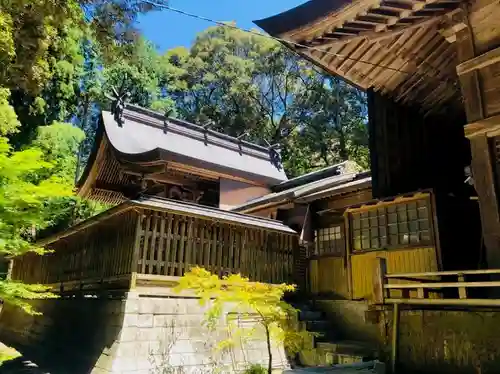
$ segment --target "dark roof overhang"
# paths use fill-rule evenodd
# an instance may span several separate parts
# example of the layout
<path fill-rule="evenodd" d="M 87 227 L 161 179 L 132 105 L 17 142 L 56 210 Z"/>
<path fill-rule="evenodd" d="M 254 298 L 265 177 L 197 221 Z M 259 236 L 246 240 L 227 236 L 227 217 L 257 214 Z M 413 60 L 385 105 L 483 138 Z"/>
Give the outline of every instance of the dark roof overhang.
<path fill-rule="evenodd" d="M 414 1 L 392 0 L 360 0 L 350 1 L 312 0 L 300 6 L 268 18 L 254 22 L 270 34 L 283 39 L 284 44 L 327 72 L 341 77 L 362 89 L 373 89 L 382 94 L 390 96 L 399 103 L 418 106 L 426 113 L 444 110 L 462 111 L 461 95 L 455 68 L 457 63 L 456 48 L 446 37 L 446 28 L 453 23 L 452 19 L 460 10 L 461 0 Z"/>

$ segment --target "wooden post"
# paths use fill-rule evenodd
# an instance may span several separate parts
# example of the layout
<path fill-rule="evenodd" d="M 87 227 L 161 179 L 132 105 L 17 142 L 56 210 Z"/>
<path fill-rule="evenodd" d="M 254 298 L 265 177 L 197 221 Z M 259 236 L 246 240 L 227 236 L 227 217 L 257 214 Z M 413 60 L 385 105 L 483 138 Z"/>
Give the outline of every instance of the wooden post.
<path fill-rule="evenodd" d="M 495 185 L 491 154 L 487 135 L 483 134 L 470 137 L 470 141 L 472 157 L 472 169 L 475 188 L 478 196 L 484 242 L 486 249 L 486 257 L 489 268 L 500 268 L 500 221 L 498 200 Z"/>
<path fill-rule="evenodd" d="M 497 196 L 492 153 L 490 148 L 489 137 L 500 128 L 500 121 L 496 121 L 500 96 L 486 92 L 491 90 L 490 86 L 495 86 L 496 79 L 490 72 L 492 67 L 498 68 L 498 51 L 494 50 L 481 54 L 476 50 L 475 36 L 469 15 L 469 7 L 463 3 L 462 9 L 450 19 L 450 25 L 455 32 L 455 37 L 449 40 L 455 42 L 459 64 L 456 69 L 461 88 L 468 124 L 465 128 L 465 132 L 470 141 L 472 159 L 471 164 L 475 189 L 478 195 L 484 243 L 486 248 L 486 257 L 489 268 L 500 268 L 500 230 L 499 205 Z"/>
<path fill-rule="evenodd" d="M 392 331 L 391 354 L 391 373 L 396 374 L 397 370 L 398 352 L 398 346 L 399 324 L 400 313 L 399 308 L 399 304 L 395 303 L 393 306 L 393 318 Z"/>
<path fill-rule="evenodd" d="M 375 266 L 373 283 L 374 287 L 373 294 L 374 303 L 379 304 L 384 304 L 384 300 L 386 296 L 386 291 L 384 286 L 387 282 L 386 276 L 387 272 L 387 262 L 385 258 L 377 257 L 375 260 Z"/>
<path fill-rule="evenodd" d="M 462 299 L 467 299 L 467 291 L 466 287 L 460 287 L 458 288 L 459 298 Z M 458 277 L 458 282 L 462 283 L 463 282 L 465 281 L 465 277 L 463 274 L 459 274 Z"/>

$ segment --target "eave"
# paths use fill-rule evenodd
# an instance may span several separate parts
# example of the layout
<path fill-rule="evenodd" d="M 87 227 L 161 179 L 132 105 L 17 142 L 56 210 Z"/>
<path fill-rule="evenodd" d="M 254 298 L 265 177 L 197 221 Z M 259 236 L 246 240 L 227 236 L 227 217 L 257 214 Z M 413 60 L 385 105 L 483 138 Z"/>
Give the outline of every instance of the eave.
<path fill-rule="evenodd" d="M 452 0 L 365 0 L 348 2 L 344 1 L 336 2 L 320 0 L 311 0 L 303 5 L 272 17 L 254 22 L 259 26 L 272 35 L 283 39 L 284 44 L 328 72 L 341 77 L 363 89 L 372 88 L 376 91 L 390 96 L 402 104 L 420 106 L 424 112 L 440 111 L 443 107 L 461 109 L 461 95 L 457 80 L 455 68 L 457 61 L 455 46 L 445 39 L 442 34 L 442 23 L 460 6 L 461 2 Z"/>

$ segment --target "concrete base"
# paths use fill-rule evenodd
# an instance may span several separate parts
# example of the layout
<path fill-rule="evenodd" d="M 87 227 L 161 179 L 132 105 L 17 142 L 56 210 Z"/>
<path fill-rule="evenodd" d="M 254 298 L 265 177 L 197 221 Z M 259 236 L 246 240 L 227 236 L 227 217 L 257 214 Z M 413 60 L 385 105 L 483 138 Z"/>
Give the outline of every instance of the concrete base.
<path fill-rule="evenodd" d="M 228 329 L 224 320 L 216 328 L 210 329 L 203 324 L 206 308 L 201 306 L 197 298 L 172 298 L 128 293 L 120 296 L 92 298 L 77 297 L 35 301 L 35 307 L 44 314 L 40 316 L 28 316 L 21 311 L 10 307 L 4 308 L 0 317 L 0 339 L 10 345 L 30 354 L 50 369 L 52 374 L 83 373 L 102 374 L 112 373 L 131 374 L 212 372 L 216 368 L 221 373 L 241 371 L 254 362 L 267 366 L 268 359 L 267 346 L 261 330 L 254 322 L 231 316 L 237 329 Z M 282 369 L 289 367 L 283 347 L 272 346 L 273 368 Z M 251 340 L 239 337 L 236 331 L 247 331 L 254 328 L 256 332 Z M 231 339 L 232 345 L 221 350 L 218 342 Z"/>

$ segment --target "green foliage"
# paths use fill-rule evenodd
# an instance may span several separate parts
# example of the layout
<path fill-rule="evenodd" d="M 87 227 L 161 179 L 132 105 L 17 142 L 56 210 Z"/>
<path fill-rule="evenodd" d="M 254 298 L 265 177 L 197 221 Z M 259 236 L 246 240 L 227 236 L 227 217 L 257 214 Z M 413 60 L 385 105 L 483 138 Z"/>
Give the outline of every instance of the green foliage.
<path fill-rule="evenodd" d="M 164 57 L 168 59 L 169 73 L 175 75 L 166 89 L 175 100 L 178 114 L 185 119 L 199 123 L 214 122 L 214 128 L 230 135 L 236 136 L 246 132 L 248 140 L 281 145 L 285 169 L 291 177 L 322 167 L 350 159 L 368 168 L 366 118 L 366 98 L 360 91 L 335 78 L 317 71 L 313 66 L 290 52 L 279 43 L 264 37 L 221 26 L 209 28 L 200 34 L 189 51 L 179 48 L 169 51 Z"/>
<path fill-rule="evenodd" d="M 0 254 L 8 258 L 23 254 L 29 251 L 43 252 L 42 248 L 37 248 L 33 243 L 37 230 L 47 227 L 61 211 L 58 201 L 72 196 L 72 180 L 70 176 L 74 169 L 74 153 L 83 137 L 82 131 L 68 124 L 57 123 L 41 128 L 36 139 L 31 146 L 16 151 L 12 149 L 6 136 L 16 132 L 21 125 L 12 108 L 7 103 L 9 91 L 3 88 L 0 92 Z M 47 288 L 39 285 L 27 285 L 7 280 L 0 280 L 0 298 L 5 302 L 21 308 L 30 314 L 37 314 L 26 299 L 50 298 L 56 296 L 47 292 Z"/>
<path fill-rule="evenodd" d="M 0 296 L 3 302 L 20 308 L 25 312 L 31 315 L 40 315 L 41 313 L 36 311 L 26 300 L 57 298 L 57 295 L 49 292 L 49 288 L 41 285 L 26 284 L 12 281 L 0 281 Z"/>
<path fill-rule="evenodd" d="M 17 358 L 21 356 L 21 355 L 18 351 L 11 347 L 5 346 L 6 345 L 0 343 L 0 368 L 4 362 L 12 360 Z"/>
<path fill-rule="evenodd" d="M 239 274 L 234 274 L 220 278 L 202 268 L 196 267 L 187 272 L 180 280 L 176 290 L 180 292 L 186 290 L 193 292 L 199 297 L 202 304 L 209 306 L 206 315 L 206 324 L 213 329 L 224 317 L 226 326 L 232 337 L 219 342 L 219 349 L 223 350 L 233 346 L 236 342 L 249 337 L 255 337 L 262 329 L 268 346 L 269 361 L 267 371 L 271 374 L 272 364 L 271 343 L 283 344 L 288 353 L 293 354 L 298 352 L 311 338 L 312 334 L 304 330 L 299 330 L 297 322 L 297 310 L 283 300 L 284 293 L 295 291 L 295 286 L 284 284 L 276 285 L 250 281 Z M 253 328 L 239 328 L 235 322 L 234 317 L 256 321 Z"/>
<path fill-rule="evenodd" d="M 267 372 L 266 368 L 258 364 L 253 364 L 248 367 L 248 368 L 244 370 L 243 374 L 266 374 Z"/>

